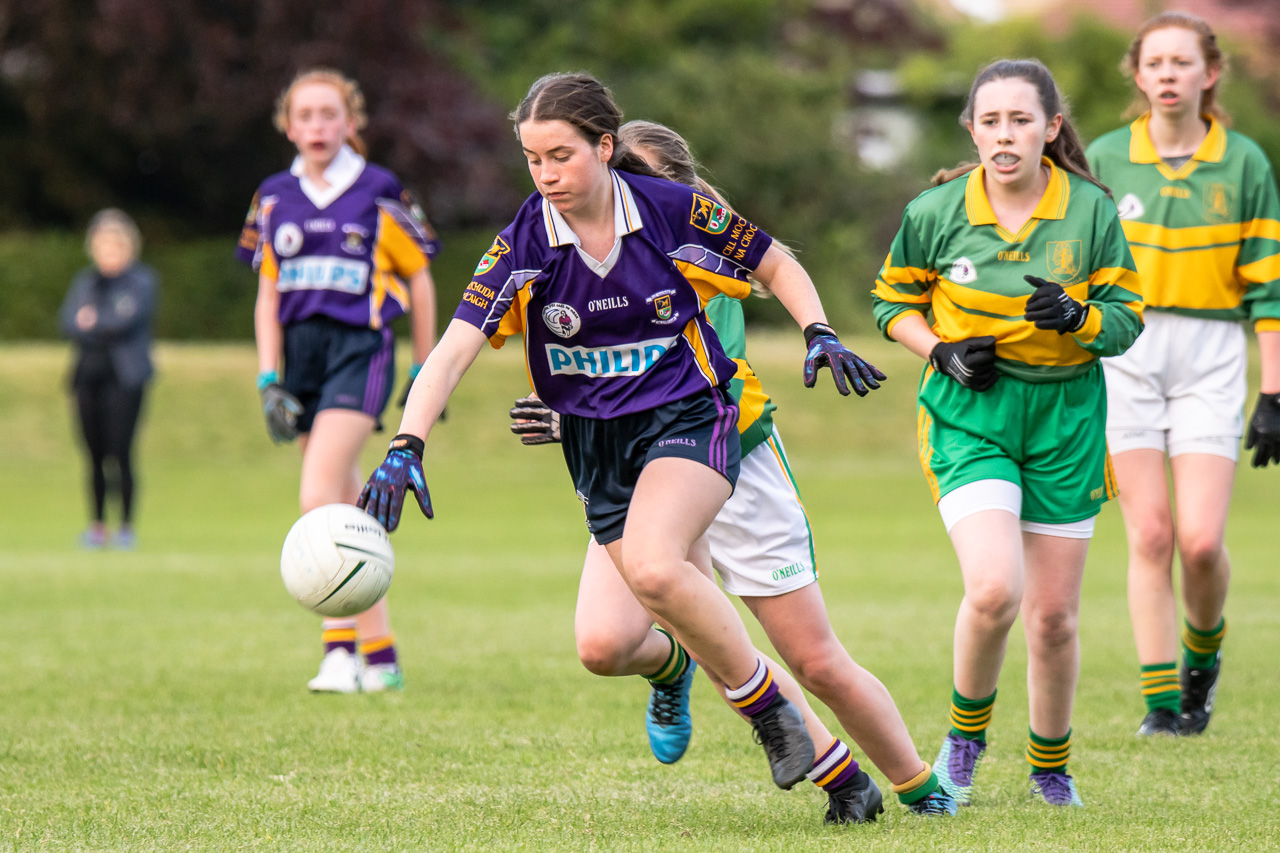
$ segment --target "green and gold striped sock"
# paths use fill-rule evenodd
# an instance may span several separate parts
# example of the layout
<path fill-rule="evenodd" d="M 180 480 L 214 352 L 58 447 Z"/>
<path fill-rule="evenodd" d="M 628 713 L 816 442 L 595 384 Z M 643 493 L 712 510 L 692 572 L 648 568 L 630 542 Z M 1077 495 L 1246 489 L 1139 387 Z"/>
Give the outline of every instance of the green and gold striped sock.
<path fill-rule="evenodd" d="M 651 682 L 657 684 L 669 684 L 675 682 L 685 673 L 690 660 L 686 651 L 674 638 L 670 633 L 660 627 L 656 627 L 657 631 L 667 637 L 671 644 L 671 651 L 663 665 L 654 673 L 644 677 Z"/>
<path fill-rule="evenodd" d="M 1031 764 L 1033 773 L 1048 771 L 1066 773 L 1070 750 L 1071 730 L 1063 738 L 1042 738 L 1029 728 L 1028 746 L 1026 752 L 1027 761 Z"/>
<path fill-rule="evenodd" d="M 1225 618 L 1221 618 L 1216 627 L 1208 631 L 1202 631 L 1193 627 L 1185 618 L 1182 636 L 1183 659 L 1188 669 L 1207 669 L 1214 665 L 1226 631 Z"/>
<path fill-rule="evenodd" d="M 985 742 L 985 732 L 990 722 L 996 697 L 998 691 L 983 699 L 977 700 L 968 699 L 962 695 L 953 686 L 953 693 L 950 714 L 952 734 L 974 741 Z"/>
<path fill-rule="evenodd" d="M 1148 712 L 1163 708 L 1176 712 L 1180 710 L 1180 689 L 1177 662 L 1172 662 L 1140 666 L 1141 691 Z"/>

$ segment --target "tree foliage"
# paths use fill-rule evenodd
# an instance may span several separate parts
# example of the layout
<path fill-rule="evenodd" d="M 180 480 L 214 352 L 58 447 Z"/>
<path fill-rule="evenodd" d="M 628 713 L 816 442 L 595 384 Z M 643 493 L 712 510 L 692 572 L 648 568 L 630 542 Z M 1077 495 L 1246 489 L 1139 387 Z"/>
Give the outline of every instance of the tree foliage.
<path fill-rule="evenodd" d="M 370 106 L 369 142 L 372 158 L 388 166 L 428 198 L 433 218 L 446 224 L 493 218 L 516 198 L 496 152 L 508 147 L 502 112 L 426 45 L 451 27 L 447 9 L 435 0 L 190 0 L 98 0 L 5 0 L 0 14 L 0 216 L 10 223 L 74 223 L 107 204 L 154 212 L 193 230 L 229 229 L 242 214 L 257 182 L 288 164 L 293 150 L 271 125 L 270 117 L 277 94 L 299 69 L 320 65 L 336 67 L 360 81 Z"/>

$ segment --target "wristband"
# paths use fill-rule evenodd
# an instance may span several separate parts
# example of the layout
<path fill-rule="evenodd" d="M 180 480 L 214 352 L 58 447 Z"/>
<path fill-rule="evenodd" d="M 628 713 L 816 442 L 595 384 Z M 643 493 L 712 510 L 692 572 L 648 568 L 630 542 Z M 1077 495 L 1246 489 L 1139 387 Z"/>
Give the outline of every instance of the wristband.
<path fill-rule="evenodd" d="M 414 381 L 420 372 L 424 364 L 415 362 L 411 364 L 408 373 L 408 377 L 410 381 Z"/>
<path fill-rule="evenodd" d="M 805 327 L 803 332 L 806 346 L 810 345 L 813 339 L 819 336 L 825 336 L 838 337 L 835 332 L 830 326 L 823 323 L 812 323 Z"/>
<path fill-rule="evenodd" d="M 278 384 L 278 376 L 277 371 L 273 370 L 262 371 L 257 374 L 256 381 L 256 386 L 259 391 L 263 390 L 268 386 L 272 384 Z"/>
<path fill-rule="evenodd" d="M 411 452 L 421 460 L 425 447 L 424 440 L 413 434 L 398 434 L 393 439 L 389 446 L 389 451 L 403 450 L 407 450 Z"/>

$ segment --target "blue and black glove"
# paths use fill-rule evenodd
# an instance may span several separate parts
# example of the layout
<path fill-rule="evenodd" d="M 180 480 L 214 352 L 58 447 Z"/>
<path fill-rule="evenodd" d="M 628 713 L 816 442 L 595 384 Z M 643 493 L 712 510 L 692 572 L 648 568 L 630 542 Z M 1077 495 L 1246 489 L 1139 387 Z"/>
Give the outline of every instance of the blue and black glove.
<path fill-rule="evenodd" d="M 399 434 L 391 442 L 387 456 L 381 464 L 371 475 L 355 504 L 377 520 L 390 532 L 397 528 L 407 491 L 413 491 L 423 514 L 430 520 L 434 515 L 422 467 L 423 440 L 411 434 Z"/>
<path fill-rule="evenodd" d="M 258 374 L 256 385 L 260 394 L 262 409 L 270 438 L 277 444 L 291 442 L 298 437 L 297 419 L 303 412 L 303 407 L 299 400 L 280 385 L 276 371 L 265 371 Z"/>
<path fill-rule="evenodd" d="M 999 376 L 996 369 L 995 342 L 994 336 L 981 336 L 954 342 L 940 342 L 930 351 L 929 360 L 934 370 L 947 375 L 962 386 L 978 392 L 989 390 L 996 382 Z"/>
<path fill-rule="evenodd" d="M 1256 468 L 1266 467 L 1270 462 L 1280 463 L 1280 394 L 1270 394 L 1260 393 L 1255 409 L 1250 421 L 1245 448 L 1255 450 L 1251 465 Z"/>
<path fill-rule="evenodd" d="M 1036 288 L 1034 292 L 1028 299 L 1026 306 L 1025 319 L 1033 323 L 1039 330 L 1055 330 L 1059 335 L 1080 331 L 1087 318 L 1088 310 L 1087 306 L 1071 298 L 1060 285 L 1035 276 L 1024 275 L 1024 280 Z"/>
<path fill-rule="evenodd" d="M 813 323 L 804 329 L 807 352 L 803 370 L 803 380 L 805 387 L 815 387 L 819 368 L 830 367 L 838 392 L 847 397 L 851 388 L 860 397 L 880 387 L 878 380 L 885 380 L 886 376 L 876 368 L 849 350 L 840 342 L 833 329 L 825 324 Z"/>

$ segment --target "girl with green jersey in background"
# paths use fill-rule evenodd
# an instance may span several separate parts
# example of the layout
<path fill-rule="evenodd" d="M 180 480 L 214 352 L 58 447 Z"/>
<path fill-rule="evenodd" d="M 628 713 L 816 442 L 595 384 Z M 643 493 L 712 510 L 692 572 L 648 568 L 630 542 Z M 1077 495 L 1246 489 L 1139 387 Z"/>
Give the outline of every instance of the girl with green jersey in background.
<path fill-rule="evenodd" d="M 1112 188 L 1141 277 L 1147 325 L 1134 347 L 1124 355 L 1104 360 L 1108 395 L 1107 438 L 1114 460 L 1129 548 L 1128 595 L 1146 710 L 1138 735 L 1200 734 L 1207 726 L 1214 703 L 1226 625 L 1223 613 L 1231 569 L 1223 540 L 1244 421 L 1247 355 L 1243 320 L 1253 322 L 1261 355 L 1261 389 L 1246 440 L 1256 468 L 1280 459 L 1280 207 L 1274 175 L 1263 151 L 1249 139 L 1226 129 L 1228 118 L 1215 99 L 1225 60 L 1207 23 L 1194 16 L 1171 11 L 1144 23 L 1121 64 L 1137 86 L 1139 119 L 1098 139 L 1086 152 L 1093 172 Z M 1175 545 L 1181 559 L 1184 614 L 1180 651 L 1172 568 Z M 1171 469 L 1175 512 L 1170 503 L 1165 456 Z"/>
<path fill-rule="evenodd" d="M 942 785 L 962 804 L 971 803 L 974 773 L 984 752 L 1009 631 L 1021 610 L 1028 649 L 1030 728 L 1026 752 L 1034 795 L 1053 805 L 1083 805 L 1068 767 L 1073 699 L 1079 670 L 1078 611 L 1086 552 L 1100 506 L 1116 494 L 1105 442 L 1105 390 L 1098 358 L 1127 350 L 1142 328 L 1137 275 L 1113 202 L 1092 176 L 1050 71 L 1036 60 L 1001 60 L 978 73 L 960 119 L 974 140 L 981 162 L 938 174 L 935 186 L 910 203 L 873 292 L 874 312 L 881 331 L 927 360 L 918 391 L 918 439 L 921 464 L 960 563 L 965 589 L 955 627 L 951 729 L 934 764 Z"/>

